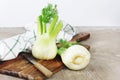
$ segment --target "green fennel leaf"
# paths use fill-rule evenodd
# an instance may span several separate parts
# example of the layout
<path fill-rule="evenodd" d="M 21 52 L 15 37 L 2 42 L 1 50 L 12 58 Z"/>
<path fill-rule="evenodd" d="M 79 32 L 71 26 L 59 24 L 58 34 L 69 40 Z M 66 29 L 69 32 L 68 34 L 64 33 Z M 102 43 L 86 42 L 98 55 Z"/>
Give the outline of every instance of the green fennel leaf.
<path fill-rule="evenodd" d="M 57 13 L 57 8 L 56 4 L 53 8 L 52 4 L 48 4 L 48 6 L 42 9 L 43 22 L 46 23 L 48 23 L 51 19 L 51 18 L 55 17 L 53 16 L 56 15 Z"/>

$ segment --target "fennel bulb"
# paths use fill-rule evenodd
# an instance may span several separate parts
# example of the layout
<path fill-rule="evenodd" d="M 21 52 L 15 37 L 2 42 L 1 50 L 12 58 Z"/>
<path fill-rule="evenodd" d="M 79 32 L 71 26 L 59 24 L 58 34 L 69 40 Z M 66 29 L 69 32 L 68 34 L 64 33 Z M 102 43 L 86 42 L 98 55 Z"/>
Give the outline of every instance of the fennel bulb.
<path fill-rule="evenodd" d="M 45 34 L 41 36 L 37 36 L 36 42 L 34 44 L 32 48 L 32 53 L 35 58 L 42 59 L 46 59 L 46 60 L 55 58 L 55 57 L 57 53 L 57 49 L 56 42 L 53 38 L 52 40 L 48 34 Z"/>
<path fill-rule="evenodd" d="M 65 50 L 61 55 L 62 60 L 65 65 L 70 69 L 75 70 L 79 70 L 85 68 L 88 64 L 90 60 L 90 54 L 88 50 L 84 47 L 80 45 L 72 45 L 72 46 Z"/>
<path fill-rule="evenodd" d="M 90 60 L 90 56 L 91 56 L 89 51 L 84 47 L 83 47 L 81 43 L 77 42 L 69 42 L 65 40 L 60 39 L 62 40 L 59 41 L 60 43 L 58 47 L 58 55 L 60 55 L 63 63 L 66 64 L 64 65 L 70 69 L 75 70 L 79 70 L 84 68 L 88 65 Z"/>
<path fill-rule="evenodd" d="M 51 4 L 50 3 L 47 7 L 43 8 L 42 13 L 43 14 L 38 17 L 38 34 L 36 40 L 33 45 L 32 49 L 32 53 L 34 57 L 38 59 L 42 59 L 47 60 L 55 58 L 57 54 L 57 51 L 56 38 L 61 29 L 62 29 L 63 25 L 62 21 L 58 21 L 58 16 L 56 8 L 56 4 L 54 8 L 53 9 Z M 51 25 L 48 27 L 46 25 L 47 23 Z"/>

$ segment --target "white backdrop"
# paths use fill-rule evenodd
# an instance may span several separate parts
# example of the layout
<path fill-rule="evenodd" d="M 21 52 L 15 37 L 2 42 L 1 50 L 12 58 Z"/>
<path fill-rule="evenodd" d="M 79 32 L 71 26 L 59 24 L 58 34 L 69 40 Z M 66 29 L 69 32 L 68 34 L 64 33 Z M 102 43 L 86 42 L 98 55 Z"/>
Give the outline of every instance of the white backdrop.
<path fill-rule="evenodd" d="M 43 7 L 47 5 L 47 3 L 53 3 L 58 5 L 58 9 L 59 13 L 61 19 L 69 23 L 74 26 L 109 26 L 120 26 L 120 0 L 0 0 L 0 27 L 21 27 L 32 22 L 36 21 L 37 16 L 42 12 L 40 12 L 42 8 Z"/>

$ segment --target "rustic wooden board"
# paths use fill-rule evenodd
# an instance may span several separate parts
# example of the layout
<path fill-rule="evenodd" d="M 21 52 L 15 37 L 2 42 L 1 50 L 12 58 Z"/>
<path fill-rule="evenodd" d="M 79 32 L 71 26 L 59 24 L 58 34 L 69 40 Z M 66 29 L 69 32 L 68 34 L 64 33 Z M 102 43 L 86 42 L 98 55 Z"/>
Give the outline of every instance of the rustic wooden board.
<path fill-rule="evenodd" d="M 33 64 L 29 63 L 21 54 L 15 59 L 4 62 L 3 61 L 0 65 L 0 71 L 1 73 L 10 75 L 23 78 L 31 80 L 31 79 L 38 80 L 44 80 L 46 78 L 40 71 L 35 68 Z M 39 60 L 38 62 L 40 63 L 50 70 L 54 73 L 55 73 L 63 68 L 64 66 L 60 59 L 60 58 L 57 57 L 53 60 L 47 60 L 49 61 L 45 60 Z"/>
<path fill-rule="evenodd" d="M 29 63 L 21 54 L 15 59 L 3 62 L 0 63 L 0 73 L 14 76 L 30 80 L 43 80 L 47 78 L 40 72 L 40 71 L 35 68 L 33 64 Z M 40 63 L 53 72 L 54 74 L 59 71 L 63 68 L 64 68 L 64 65 L 61 60 L 59 56 L 58 55 L 55 59 L 51 60 L 38 60 L 39 64 Z M 79 36 L 76 36 L 75 35 L 75 39 L 70 40 L 72 41 L 81 40 L 85 40 L 89 38 L 88 34 L 89 35 L 90 35 L 89 33 L 85 33 L 84 35 L 84 33 L 80 33 L 79 32 Z M 84 46 L 88 49 L 90 49 L 90 46 L 86 45 L 82 45 Z M 80 35 L 82 34 L 82 36 L 80 36 Z"/>

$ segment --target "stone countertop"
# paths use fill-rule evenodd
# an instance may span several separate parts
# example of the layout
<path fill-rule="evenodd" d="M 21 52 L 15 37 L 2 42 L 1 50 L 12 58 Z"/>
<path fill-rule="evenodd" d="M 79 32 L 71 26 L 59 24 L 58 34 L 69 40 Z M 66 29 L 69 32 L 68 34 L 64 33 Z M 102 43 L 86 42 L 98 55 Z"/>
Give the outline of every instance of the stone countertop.
<path fill-rule="evenodd" d="M 90 51 L 91 53 L 91 59 L 90 63 L 85 69 L 78 71 L 73 71 L 66 68 L 58 72 L 50 78 L 46 80 L 119 80 L 120 78 L 119 76 L 120 72 L 119 66 L 120 66 L 120 33 L 120 28 L 118 27 L 114 28 L 114 27 L 109 28 L 99 27 L 100 28 L 94 27 L 91 28 L 87 27 L 76 27 L 77 32 L 89 32 L 91 35 L 90 39 L 87 40 L 81 43 L 89 44 L 91 47 Z M 16 35 L 18 33 L 24 32 L 23 28 L 12 28 L 14 29 L 9 28 L 7 29 L 1 28 L 0 31 L 0 39 L 2 39 L 11 36 Z M 22 79 L 6 75 L 0 74 L 0 80 L 24 80 Z"/>

